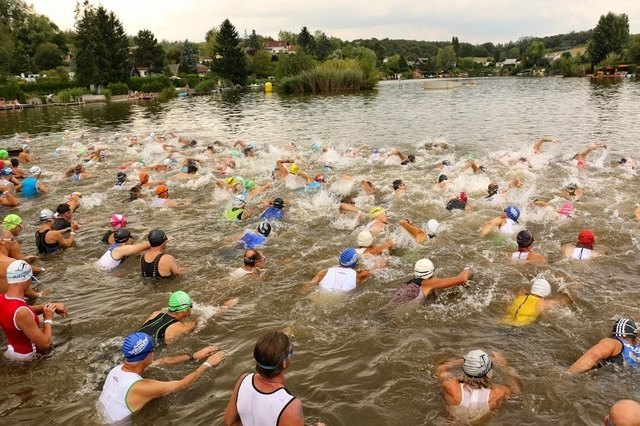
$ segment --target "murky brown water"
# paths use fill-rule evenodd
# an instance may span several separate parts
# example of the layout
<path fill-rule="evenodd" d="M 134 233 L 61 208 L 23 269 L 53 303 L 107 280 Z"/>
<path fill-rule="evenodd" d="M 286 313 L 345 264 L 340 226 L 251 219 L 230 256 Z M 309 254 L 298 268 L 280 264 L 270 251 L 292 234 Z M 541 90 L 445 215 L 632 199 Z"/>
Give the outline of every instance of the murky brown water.
<path fill-rule="evenodd" d="M 54 330 L 55 353 L 48 359 L 19 367 L 0 358 L 0 424 L 95 424 L 94 406 L 107 371 L 119 362 L 121 337 L 137 329 L 152 311 L 165 305 L 169 292 L 182 288 L 192 296 L 200 323 L 196 331 L 160 353 L 169 355 L 215 343 L 230 354 L 223 366 L 201 378 L 190 390 L 153 402 L 134 417 L 135 424 L 219 424 L 236 377 L 253 368 L 252 349 L 257 337 L 268 329 L 291 327 L 296 353 L 287 377 L 287 387 L 302 399 L 309 422 L 321 420 L 330 425 L 395 425 L 446 424 L 445 405 L 434 372 L 438 363 L 477 347 L 501 351 L 523 379 L 523 395 L 505 404 L 492 420 L 492 425 L 599 424 L 612 401 L 640 396 L 635 376 L 607 369 L 571 378 L 562 373 L 585 350 L 609 332 L 616 314 L 640 317 L 637 286 L 639 227 L 633 216 L 640 187 L 636 177 L 610 166 L 619 156 L 637 157 L 640 84 L 627 82 L 609 87 L 593 86 L 583 79 L 481 79 L 478 86 L 448 91 L 424 91 L 419 82 L 388 83 L 368 94 L 284 98 L 256 93 L 172 101 L 165 104 L 118 104 L 0 113 L 0 132 L 11 145 L 13 132 L 32 132 L 32 148 L 53 192 L 42 199 L 24 202 L 19 211 L 27 223 L 35 222 L 40 208 L 54 208 L 74 189 L 86 194 L 77 218 L 83 225 L 75 248 L 40 261 L 49 270 L 41 279 L 53 295 L 44 299 L 65 301 L 71 313 L 68 320 L 57 320 Z M 417 163 L 407 168 L 369 163 L 366 159 L 334 157 L 335 171 L 325 171 L 333 192 L 308 198 L 278 184 L 270 195 L 292 199 L 286 220 L 266 248 L 267 272 L 264 282 L 234 282 L 227 274 L 241 263 L 241 254 L 229 241 L 246 226 L 221 220 L 226 201 L 205 171 L 197 182 L 171 184 L 173 197 L 194 200 L 189 208 L 154 210 L 141 203 L 119 204 L 124 193 L 111 189 L 117 164 L 142 158 L 155 163 L 163 155 L 124 147 L 125 136 L 169 130 L 200 140 L 196 154 L 216 139 L 228 144 L 240 137 L 262 147 L 257 160 L 241 162 L 236 173 L 266 183 L 276 158 L 289 155 L 281 150 L 289 141 L 299 145 L 303 170 L 322 171 L 322 165 L 309 148 L 315 142 L 342 152 L 348 145 L 394 146 L 417 154 Z M 349 191 L 348 185 L 336 183 L 340 172 L 369 179 L 378 187 L 379 203 L 393 214 L 390 234 L 401 246 L 391 252 L 390 266 L 355 292 L 340 299 L 301 294 L 298 288 L 319 270 L 333 265 L 341 248 L 354 245 L 357 232 L 335 217 L 339 195 Z M 163 227 L 174 239 L 169 250 L 188 270 L 185 278 L 158 283 L 142 282 L 137 261 L 131 260 L 116 274 L 97 273 L 92 263 L 105 251 L 99 240 L 112 213 L 126 213 L 132 230 L 140 236 L 153 227 Z M 548 265 L 514 267 L 503 260 L 516 244 L 476 237 L 481 224 L 499 213 L 498 207 L 478 201 L 490 179 L 504 183 L 515 174 L 524 178 L 525 186 L 508 197 L 523 209 L 522 220 L 535 236 L 537 249 L 548 257 Z M 387 306 L 397 287 L 410 275 L 415 260 L 427 256 L 434 261 L 439 277 L 455 274 L 467 264 L 477 272 L 470 285 L 442 292 L 437 302 L 398 317 Z M 548 278 L 554 289 L 565 288 L 576 301 L 573 306 L 552 311 L 533 326 L 516 330 L 502 326 L 498 320 L 518 289 L 536 275 Z M 471 151 L 487 166 L 488 176 L 452 178 L 450 194 L 466 188 L 475 207 L 472 213 L 449 213 L 443 208 L 447 197 L 431 190 L 439 172 L 432 167 L 447 157 L 460 165 Z M 63 169 L 73 164 L 73 142 L 89 145 L 96 134 L 110 149 L 105 166 L 91 169 L 99 178 L 76 184 L 59 178 Z M 560 204 L 559 188 L 574 180 L 588 192 L 576 205 L 576 219 L 560 223 L 525 205 L 536 194 Z M 593 228 L 607 256 L 584 265 L 561 259 L 560 244 L 572 242 L 582 227 Z M 397 229 L 397 220 L 407 216 L 418 224 L 435 217 L 443 224 L 439 239 L 429 247 L 413 248 Z M 543 134 L 562 140 L 560 146 L 548 145 L 529 171 L 512 170 L 494 163 L 499 150 L 528 156 L 528 148 Z M 594 142 L 611 145 L 606 157 L 594 153 L 595 167 L 578 173 L 569 161 L 573 154 Z M 193 370 L 192 364 L 147 371 L 149 378 L 176 379 Z M 390 200 L 391 182 L 399 177 L 408 184 L 408 198 Z M 236 296 L 241 302 L 222 317 L 213 316 L 217 303 Z M 443 154 L 417 148 L 439 139 L 456 146 Z M 32 224 L 21 235 L 24 253 L 35 253 Z M 63 140 L 63 130 L 70 129 L 69 139 Z"/>

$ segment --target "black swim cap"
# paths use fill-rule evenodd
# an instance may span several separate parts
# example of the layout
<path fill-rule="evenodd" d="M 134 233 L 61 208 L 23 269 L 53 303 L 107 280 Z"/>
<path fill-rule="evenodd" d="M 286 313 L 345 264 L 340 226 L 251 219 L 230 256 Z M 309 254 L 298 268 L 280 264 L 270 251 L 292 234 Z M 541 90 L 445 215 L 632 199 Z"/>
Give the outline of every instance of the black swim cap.
<path fill-rule="evenodd" d="M 525 230 L 521 230 L 517 235 L 517 243 L 520 248 L 524 248 L 528 247 L 533 244 L 534 240 L 533 236 L 531 235 L 529 231 Z"/>
<path fill-rule="evenodd" d="M 445 174 L 441 174 L 438 178 L 438 183 L 442 182 L 443 181 L 448 180 L 448 178 Z"/>
<path fill-rule="evenodd" d="M 167 237 L 164 231 L 159 229 L 155 229 L 151 231 L 150 231 L 148 235 L 148 240 L 151 246 L 152 247 L 156 247 L 160 246 L 165 242 L 167 241 Z"/>
<path fill-rule="evenodd" d="M 403 186 L 403 181 L 400 179 L 396 179 L 398 180 L 394 180 L 392 184 L 394 191 L 398 189 L 402 184 Z"/>
<path fill-rule="evenodd" d="M 114 233 L 114 239 L 116 243 L 123 243 L 127 241 L 131 238 L 131 234 L 130 231 L 125 228 L 118 228 Z"/>
<path fill-rule="evenodd" d="M 497 193 L 499 189 L 499 185 L 495 183 L 490 183 L 488 186 L 488 191 L 489 195 L 493 195 Z"/>
<path fill-rule="evenodd" d="M 119 171 L 117 174 L 117 178 L 118 180 L 122 180 L 126 179 L 127 176 L 125 172 Z"/>
<path fill-rule="evenodd" d="M 273 200 L 272 205 L 275 208 L 279 209 L 283 209 L 284 205 L 284 201 L 283 199 L 278 197 Z"/>
<path fill-rule="evenodd" d="M 268 237 L 272 229 L 271 225 L 267 222 L 263 222 L 258 225 L 257 229 L 259 233 L 266 237 Z"/>
<path fill-rule="evenodd" d="M 637 338 L 637 326 L 634 320 L 630 318 L 622 317 L 616 321 L 613 327 L 612 332 L 612 337 L 630 337 Z"/>

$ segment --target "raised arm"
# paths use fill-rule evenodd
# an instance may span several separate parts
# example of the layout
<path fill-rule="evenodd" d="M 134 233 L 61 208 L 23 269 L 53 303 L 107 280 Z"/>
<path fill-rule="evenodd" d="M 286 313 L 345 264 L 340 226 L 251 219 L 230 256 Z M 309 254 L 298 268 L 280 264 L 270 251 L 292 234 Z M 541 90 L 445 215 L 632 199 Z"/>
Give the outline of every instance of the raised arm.
<path fill-rule="evenodd" d="M 487 222 L 483 227 L 480 232 L 480 237 L 484 237 L 491 233 L 495 228 L 499 228 L 502 224 L 503 219 L 501 217 L 497 217 Z"/>

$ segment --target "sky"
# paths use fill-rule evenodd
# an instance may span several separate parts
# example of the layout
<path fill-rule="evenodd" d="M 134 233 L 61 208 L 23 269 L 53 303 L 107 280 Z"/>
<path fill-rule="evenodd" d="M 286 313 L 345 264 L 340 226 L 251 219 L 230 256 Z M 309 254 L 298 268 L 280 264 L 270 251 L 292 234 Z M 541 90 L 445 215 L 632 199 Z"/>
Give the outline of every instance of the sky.
<path fill-rule="evenodd" d="M 357 0 L 323 0 L 317 1 L 283 0 L 116 0 L 92 0 L 92 4 L 101 4 L 117 15 L 129 35 L 134 35 L 143 28 L 153 32 L 158 40 L 181 41 L 187 39 L 193 42 L 204 41 L 206 32 L 228 18 L 242 36 L 254 29 L 259 34 L 277 39 L 279 30 L 298 32 L 304 25 L 312 32 L 319 30 L 343 40 L 378 38 L 447 41 L 456 35 L 460 42 L 478 44 L 486 42 L 503 43 L 516 40 L 524 36 L 540 37 L 590 29 L 596 26 L 600 16 L 609 12 L 628 14 L 631 34 L 640 33 L 640 0 L 619 0 L 610 3 L 602 0 Z M 47 16 L 63 30 L 73 28 L 75 0 L 25 0 L 33 5 L 36 12 Z"/>

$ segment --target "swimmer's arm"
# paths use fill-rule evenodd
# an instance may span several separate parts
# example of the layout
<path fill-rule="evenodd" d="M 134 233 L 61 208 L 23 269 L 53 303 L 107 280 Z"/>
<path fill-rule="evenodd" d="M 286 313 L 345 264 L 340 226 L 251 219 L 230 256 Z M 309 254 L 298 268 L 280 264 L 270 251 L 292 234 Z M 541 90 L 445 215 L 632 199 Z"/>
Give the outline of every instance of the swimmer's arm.
<path fill-rule="evenodd" d="M 285 409 L 281 414 L 280 419 L 278 423 L 281 426 L 304 426 L 304 417 L 302 404 L 299 399 L 295 398 L 291 402 Z"/>
<path fill-rule="evenodd" d="M 142 242 L 137 244 L 127 245 L 122 246 L 118 247 L 114 250 L 114 254 L 120 255 L 119 259 L 136 254 L 149 249 L 151 247 L 148 241 L 146 242 Z"/>
<path fill-rule="evenodd" d="M 339 209 L 342 212 L 350 211 L 353 212 L 360 212 L 360 210 L 354 205 L 346 203 L 341 203 Z M 640 212 L 638 217 L 640 220 Z M 639 213 L 640 211 L 640 209 L 638 209 Z"/>
<path fill-rule="evenodd" d="M 241 420 L 238 412 L 236 403 L 237 401 L 237 396 L 239 387 L 242 381 L 248 374 L 243 374 L 237 381 L 224 413 L 224 426 L 242 426 Z"/>
<path fill-rule="evenodd" d="M 144 379 L 132 385 L 127 395 L 126 400 L 127 404 L 134 412 L 140 409 L 149 402 L 154 399 L 174 393 L 188 387 L 207 371 L 210 368 L 201 364 L 197 369 L 180 380 L 168 381 L 160 381 L 148 379 Z"/>
<path fill-rule="evenodd" d="M 549 299 L 543 299 L 538 302 L 537 307 L 538 312 L 541 312 L 547 309 L 554 307 L 568 305 L 573 302 L 572 298 L 566 293 L 563 293 L 557 297 Z"/>
<path fill-rule="evenodd" d="M 616 351 L 621 345 L 618 340 L 610 338 L 604 338 L 597 344 L 588 350 L 576 361 L 569 367 L 568 372 L 571 373 L 580 373 L 588 371 L 595 367 L 597 363 L 616 354 Z"/>
<path fill-rule="evenodd" d="M 287 169 L 283 164 L 284 163 L 293 163 L 293 160 L 287 159 L 288 160 L 284 160 L 280 159 L 282 160 L 277 160 L 276 165 L 277 163 L 278 170 L 285 176 L 289 173 Z"/>
<path fill-rule="evenodd" d="M 218 310 L 215 315 L 222 315 L 228 309 L 234 306 L 238 303 L 239 299 L 240 298 L 234 298 L 224 302 L 220 307 L 219 305 Z"/>
<path fill-rule="evenodd" d="M 323 279 L 327 272 L 327 270 L 323 270 L 319 272 L 314 277 L 308 284 L 310 287 L 313 286 L 318 285 L 322 279 Z"/>
<path fill-rule="evenodd" d="M 369 251 L 369 254 L 374 255 L 379 255 L 385 251 L 386 250 L 393 248 L 393 241 L 389 240 L 384 243 L 371 247 Z"/>
<path fill-rule="evenodd" d="M 454 358 L 439 365 L 436 370 L 436 376 L 439 381 L 444 382 L 453 379 L 452 375 L 449 371 L 453 368 L 459 366 L 463 364 L 464 360 L 463 358 Z"/>
<path fill-rule="evenodd" d="M 65 239 L 60 231 L 50 231 L 47 235 L 51 235 L 52 233 L 53 232 L 54 239 L 61 247 L 66 248 L 72 246 L 75 240 L 75 236 L 74 235 L 70 235 L 68 239 Z"/>
<path fill-rule="evenodd" d="M 375 192 L 372 186 L 365 180 L 361 181 L 361 182 L 363 189 L 367 195 L 374 195 L 375 193 Z"/>
<path fill-rule="evenodd" d="M 480 237 L 484 237 L 486 236 L 493 231 L 493 229 L 498 227 L 500 226 L 502 222 L 502 217 L 498 217 L 491 220 L 484 225 L 480 232 Z"/>
<path fill-rule="evenodd" d="M 575 247 L 576 246 L 574 246 L 570 244 L 565 244 L 567 245 L 563 245 L 561 249 L 564 256 L 566 257 L 570 257 Z"/>
<path fill-rule="evenodd" d="M 183 319 L 183 320 L 171 325 L 166 331 L 165 336 L 165 342 L 168 344 L 172 343 L 178 338 L 184 334 L 189 332 L 194 329 L 197 325 L 195 321 L 187 319 Z"/>
<path fill-rule="evenodd" d="M 369 270 L 365 269 L 357 271 L 357 278 L 356 283 L 357 285 L 361 285 L 369 278 L 371 273 Z"/>
<path fill-rule="evenodd" d="M 518 395 L 521 393 L 522 384 L 520 379 L 515 371 L 512 367 L 508 366 L 506 360 L 502 355 L 497 352 L 492 352 L 492 355 L 494 363 L 500 370 L 507 381 L 507 384 L 499 386 L 502 391 L 506 397 Z"/>
<path fill-rule="evenodd" d="M 19 328 L 34 345 L 35 345 L 39 352 L 45 352 L 52 348 L 52 328 L 51 324 L 45 323 L 42 330 L 40 329 L 34 320 L 33 316 L 28 309 L 19 308 L 15 314 L 15 318 L 16 324 Z M 40 312 L 44 311 L 44 305 L 40 305 Z"/>
<path fill-rule="evenodd" d="M 48 193 L 49 191 L 47 187 L 43 183 L 39 181 L 37 185 L 38 190 L 42 193 Z"/>
<path fill-rule="evenodd" d="M 173 256 L 169 255 L 170 259 L 168 260 L 170 261 L 169 266 L 172 274 L 175 275 L 184 275 L 184 271 L 183 269 L 177 262 Z"/>

